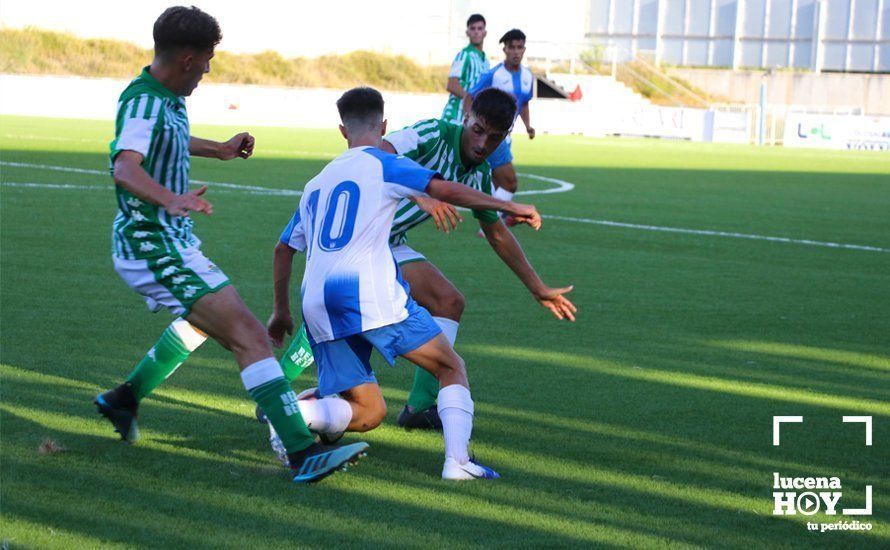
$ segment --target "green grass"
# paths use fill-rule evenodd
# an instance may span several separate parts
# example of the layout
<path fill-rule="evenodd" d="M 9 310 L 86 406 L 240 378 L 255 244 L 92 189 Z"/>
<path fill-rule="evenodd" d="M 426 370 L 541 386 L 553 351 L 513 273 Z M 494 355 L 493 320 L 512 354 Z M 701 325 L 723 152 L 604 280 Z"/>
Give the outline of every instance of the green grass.
<path fill-rule="evenodd" d="M 151 315 L 111 270 L 109 236 L 115 205 L 107 176 L 0 165 L 2 308 L 0 536 L 14 547 L 251 546 L 394 546 L 417 547 L 563 546 L 887 547 L 890 542 L 890 314 L 890 253 L 620 228 L 549 219 L 539 234 L 518 227 L 517 235 L 543 278 L 553 285 L 574 284 L 579 321 L 572 325 L 551 320 L 475 234 L 470 218 L 456 234 L 441 236 L 425 225 L 410 238 L 466 295 L 468 305 L 457 346 L 468 365 L 477 412 L 473 443 L 477 455 L 504 475 L 494 483 L 445 484 L 439 480 L 442 444 L 437 434 L 400 431 L 393 426 L 413 373 L 405 364 L 377 369 L 390 409 L 385 425 L 366 436 L 372 454 L 358 467 L 311 487 L 293 487 L 272 456 L 229 354 L 213 342 L 204 346 L 140 409 L 143 440 L 133 447 L 119 443 L 89 403 L 96 392 L 120 382 L 171 319 L 164 314 Z M 662 226 L 726 231 L 890 248 L 890 162 L 885 154 L 789 150 L 653 141 L 541 136 L 533 142 L 518 138 L 515 148 L 519 171 L 576 183 L 570 193 L 530 196 L 544 214 Z M 296 197 L 257 195 L 211 186 L 215 214 L 196 221 L 206 254 L 224 269 L 260 320 L 271 313 L 271 249 L 296 205 Z M 193 178 L 297 190 L 344 146 L 336 132 L 256 128 L 257 155 L 249 161 L 193 161 Z M 1 117 L 1 161 L 104 170 L 111 123 Z M 809 533 L 803 517 L 772 517 L 772 472 L 788 476 L 840 476 L 843 486 L 842 507 L 862 507 L 865 485 L 874 485 L 872 518 L 815 516 L 809 521 L 870 520 L 872 532 Z M 772 447 L 772 415 L 803 415 L 806 423 L 785 428 L 781 447 Z M 865 447 L 862 425 L 842 424 L 841 415 L 873 415 L 874 446 Z M 234 128 L 194 127 L 196 136 L 228 138 Z M 72 184 L 97 190 L 14 187 L 10 183 Z M 37 452 L 45 438 L 67 449 L 51 455 Z M 523 179 L 525 189 L 547 186 Z"/>
<path fill-rule="evenodd" d="M 370 85 L 381 89 L 426 92 L 442 92 L 449 67 L 427 67 L 419 65 L 406 57 L 366 51 L 357 51 L 342 55 L 328 55 L 315 58 L 286 58 L 272 51 L 253 54 L 234 54 L 223 50 L 217 52 L 205 82 L 288 86 L 348 88 L 359 85 Z M 70 75 L 96 77 L 132 78 L 152 59 L 152 52 L 128 42 L 109 39 L 83 39 L 69 34 L 30 28 L 20 29 L 0 29 L 0 73 Z"/>

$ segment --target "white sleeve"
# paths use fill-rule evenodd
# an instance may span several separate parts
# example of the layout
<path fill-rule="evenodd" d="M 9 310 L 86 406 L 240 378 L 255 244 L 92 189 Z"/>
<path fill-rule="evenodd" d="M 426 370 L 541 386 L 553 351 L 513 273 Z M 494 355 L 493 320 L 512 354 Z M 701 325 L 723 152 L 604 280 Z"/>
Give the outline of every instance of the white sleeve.
<path fill-rule="evenodd" d="M 451 66 L 449 74 L 449 78 L 460 78 L 463 72 L 464 56 L 464 52 L 462 51 L 457 54 Z"/>
<path fill-rule="evenodd" d="M 420 139 L 419 133 L 412 127 L 408 127 L 401 130 L 398 130 L 387 135 L 384 139 L 391 144 L 397 153 L 401 155 L 414 150 L 418 147 Z"/>
<path fill-rule="evenodd" d="M 159 113 L 162 106 L 162 100 L 148 95 L 141 95 L 131 99 L 122 108 L 124 114 L 121 121 L 121 129 L 114 145 L 114 154 L 127 150 L 137 152 L 144 157 L 148 156 L 153 131 L 158 120 Z"/>

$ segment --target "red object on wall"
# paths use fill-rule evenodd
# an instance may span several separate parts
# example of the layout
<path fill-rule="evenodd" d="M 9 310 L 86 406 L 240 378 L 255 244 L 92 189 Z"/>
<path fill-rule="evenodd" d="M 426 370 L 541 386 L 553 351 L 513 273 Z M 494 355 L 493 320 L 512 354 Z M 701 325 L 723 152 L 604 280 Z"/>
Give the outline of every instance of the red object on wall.
<path fill-rule="evenodd" d="M 574 91 L 569 94 L 568 99 L 571 101 L 578 101 L 582 99 L 582 95 L 583 95 L 581 90 L 580 85 L 577 85 Z"/>

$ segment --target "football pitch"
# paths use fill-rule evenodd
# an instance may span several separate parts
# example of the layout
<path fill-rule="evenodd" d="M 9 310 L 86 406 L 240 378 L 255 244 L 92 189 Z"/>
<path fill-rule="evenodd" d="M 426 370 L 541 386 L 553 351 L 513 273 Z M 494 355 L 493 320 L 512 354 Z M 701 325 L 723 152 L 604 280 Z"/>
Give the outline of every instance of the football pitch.
<path fill-rule="evenodd" d="M 165 313 L 151 314 L 111 269 L 110 234 L 116 207 L 106 163 L 113 121 L 80 121 L 0 116 L 2 364 L 0 368 L 0 538 L 11 547 L 187 547 L 375 546 L 426 547 L 553 546 L 889 547 L 890 535 L 890 157 L 885 153 L 818 151 L 660 141 L 543 136 L 514 143 L 521 189 L 540 192 L 516 198 L 535 204 L 546 218 L 540 233 L 521 226 L 514 231 L 543 280 L 554 287 L 573 283 L 578 322 L 559 322 L 542 309 L 488 247 L 468 214 L 456 234 L 440 235 L 431 222 L 412 231 L 408 242 L 434 262 L 466 296 L 467 304 L 456 347 L 467 363 L 476 409 L 473 447 L 477 456 L 504 476 L 495 482 L 441 482 L 442 442 L 439 434 L 395 428 L 414 370 L 401 360 L 391 369 L 378 357 L 374 365 L 390 410 L 382 427 L 365 435 L 371 454 L 356 467 L 311 486 L 294 486 L 269 450 L 266 427 L 258 425 L 230 354 L 212 341 L 200 349 L 140 408 L 141 441 L 123 445 L 91 405 L 95 393 L 120 383 L 172 319 Z M 192 160 L 192 179 L 208 182 L 214 215 L 194 217 L 204 253 L 225 271 L 261 322 L 270 316 L 272 300 L 272 249 L 300 199 L 296 192 L 346 145 L 336 131 L 249 128 L 257 137 L 256 155 L 248 161 Z M 783 477 L 839 477 L 843 487 L 837 515 L 773 516 L 774 472 Z M 806 522 L 869 522 L 871 531 L 809 531 Z M 193 135 L 222 140 L 245 128 L 194 126 Z M 773 446 L 774 415 L 803 416 L 804 422 L 783 425 L 780 446 Z M 873 445 L 865 445 L 865 424 L 842 422 L 846 415 L 873 417 Z M 839 510 L 864 508 L 869 484 L 872 488 L 872 515 L 844 516 Z M 298 379 L 299 390 L 314 385 L 314 371 Z"/>

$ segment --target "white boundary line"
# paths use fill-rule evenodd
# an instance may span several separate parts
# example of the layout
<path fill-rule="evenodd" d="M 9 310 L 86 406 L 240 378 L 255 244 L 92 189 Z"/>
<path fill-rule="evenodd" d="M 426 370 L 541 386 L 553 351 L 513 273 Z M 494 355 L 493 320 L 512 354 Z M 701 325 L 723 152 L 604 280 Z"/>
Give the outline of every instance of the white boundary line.
<path fill-rule="evenodd" d="M 576 188 L 574 184 L 562 180 L 525 173 L 518 173 L 517 175 L 523 177 L 546 182 L 556 184 L 556 188 L 540 190 L 529 190 L 516 192 L 516 195 L 550 194 L 561 193 L 570 191 Z"/>
<path fill-rule="evenodd" d="M 628 223 L 611 221 L 549 215 L 545 215 L 541 217 L 557 220 L 624 228 L 707 236 L 711 236 L 766 241 L 824 247 L 876 252 L 890 252 L 890 249 L 864 245 L 859 245 L 791 238 L 710 230 L 702 230 Z"/>
<path fill-rule="evenodd" d="M 830 248 L 877 252 L 890 252 L 888 248 L 802 239 L 712 230 L 703 230 L 640 224 L 552 215 L 542 215 L 546 219 L 640 230 L 754 240 Z M 299 196 L 301 191 L 278 189 L 229 183 L 192 180 L 193 183 L 241 191 L 256 195 Z M 48 165 L 0 161 L 0 166 L 40 169 L 74 173 L 109 176 L 107 171 Z M 567 192 L 574 189 L 574 184 L 558 179 L 524 173 L 519 175 L 528 178 L 555 184 L 557 188 L 521 191 L 516 195 L 549 194 Z M 111 186 L 93 186 L 87 185 L 2 182 L 1 186 L 20 187 L 66 189 L 106 189 Z"/>
<path fill-rule="evenodd" d="M 253 194 L 292 196 L 298 196 L 302 194 L 302 191 L 268 188 L 264 187 L 220 182 L 214 182 L 199 180 L 191 180 L 192 183 L 230 189 L 247 192 Z M 6 166 L 18 168 L 24 168 L 39 169 L 63 172 L 93 175 L 100 175 L 110 177 L 109 171 L 49 165 L 0 161 L 0 166 Z M 22 184 L 16 184 L 12 182 L 3 182 L 3 186 L 26 186 Z M 56 188 L 72 188 L 64 186 L 68 184 L 57 184 Z M 44 187 L 52 187 L 54 184 L 45 184 Z M 109 186 L 97 186 L 101 189 Z M 26 185 L 33 187 L 36 185 Z"/>

